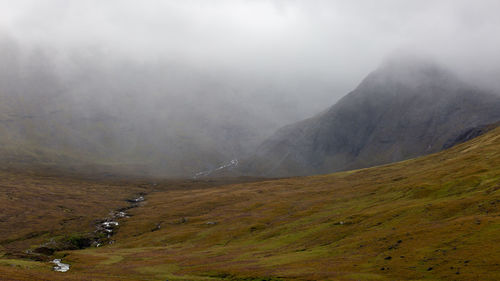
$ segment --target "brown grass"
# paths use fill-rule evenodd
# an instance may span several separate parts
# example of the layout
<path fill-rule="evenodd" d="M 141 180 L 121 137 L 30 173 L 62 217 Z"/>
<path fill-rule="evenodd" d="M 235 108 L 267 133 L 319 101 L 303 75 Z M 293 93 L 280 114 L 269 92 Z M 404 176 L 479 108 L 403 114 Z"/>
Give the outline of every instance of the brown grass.
<path fill-rule="evenodd" d="M 78 212 L 86 215 L 77 221 L 87 222 L 107 212 L 98 208 L 99 200 L 109 200 L 110 204 L 120 205 L 123 199 L 140 190 L 149 192 L 145 206 L 131 210 L 132 216 L 123 223 L 116 237 L 117 243 L 107 247 L 57 253 L 73 266 L 68 273 L 51 273 L 49 265 L 36 263 L 25 266 L 10 266 L 0 263 L 0 274 L 23 280 L 34 274 L 40 278 L 74 280 L 265 280 L 272 278 L 296 280 L 496 280 L 500 279 L 500 149 L 500 127 L 485 135 L 441 153 L 389 165 L 328 175 L 223 185 L 187 181 L 182 184 L 192 186 L 188 191 L 165 183 L 152 188 L 132 184 L 106 187 L 106 191 L 95 194 L 105 183 L 64 184 L 79 187 L 59 201 L 30 207 L 36 210 L 42 206 L 46 213 L 40 223 L 46 227 L 23 229 L 27 233 L 50 228 L 50 234 L 41 236 L 46 238 L 61 231 L 80 231 L 78 225 L 57 224 Z M 3 206 L 2 215 L 30 217 L 22 212 L 30 197 L 26 194 L 23 200 L 18 200 L 19 207 Z M 48 182 L 67 182 L 60 179 L 48 179 L 39 190 L 50 190 Z M 34 179 L 26 179 L 25 186 L 36 186 L 40 184 Z M 23 241 L 8 243 L 4 247 L 24 245 Z M 73 213 L 65 213 L 58 205 L 71 209 Z M 15 228 L 15 219 L 4 225 Z M 94 197 L 78 201 L 90 192 Z M 122 196 L 117 196 L 118 190 L 127 190 Z M 17 237 L 13 230 L 7 237 Z M 47 196 L 57 193 L 52 190 Z"/>

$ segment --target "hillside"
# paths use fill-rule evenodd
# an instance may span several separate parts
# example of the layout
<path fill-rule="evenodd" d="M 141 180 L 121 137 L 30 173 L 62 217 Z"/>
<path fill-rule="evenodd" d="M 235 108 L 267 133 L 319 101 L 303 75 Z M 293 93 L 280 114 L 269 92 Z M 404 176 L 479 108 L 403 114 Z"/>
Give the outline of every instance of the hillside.
<path fill-rule="evenodd" d="M 57 252 L 55 256 L 70 264 L 72 269 L 65 273 L 51 272 L 51 264 L 14 259 L 1 258 L 0 271 L 2 276 L 12 276 L 21 280 L 36 276 L 38 280 L 257 280 L 498 280 L 500 223 L 500 127 L 479 137 L 436 154 L 383 166 L 326 175 L 226 185 L 197 187 L 200 182 L 193 181 L 180 188 L 160 184 L 144 190 L 146 201 L 142 206 L 130 210 L 131 217 L 122 220 L 113 245 L 82 250 Z"/>
<path fill-rule="evenodd" d="M 242 162 L 240 171 L 246 174 L 263 175 L 275 177 L 321 174 L 366 167 L 399 161 L 437 152 L 465 132 L 473 128 L 494 123 L 500 120 L 500 96 L 480 90 L 463 82 L 452 73 L 429 59 L 406 56 L 394 56 L 365 78 L 357 88 L 327 110 L 309 119 L 283 127 L 261 144 L 253 157 Z"/>

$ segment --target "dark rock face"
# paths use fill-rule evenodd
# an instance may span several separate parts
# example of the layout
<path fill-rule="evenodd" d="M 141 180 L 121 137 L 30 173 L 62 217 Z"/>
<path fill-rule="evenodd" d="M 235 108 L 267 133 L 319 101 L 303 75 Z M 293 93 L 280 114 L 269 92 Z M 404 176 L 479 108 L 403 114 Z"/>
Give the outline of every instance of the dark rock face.
<path fill-rule="evenodd" d="M 449 72 L 429 61 L 397 58 L 387 62 L 378 69 L 367 76 L 357 88 L 327 110 L 309 119 L 282 128 L 263 143 L 253 157 L 243 162 L 240 169 L 243 173 L 264 176 L 296 176 L 327 173 L 389 163 L 440 151 L 450 139 L 456 138 L 467 129 L 500 121 L 500 96 L 485 92 L 464 83 Z"/>
<path fill-rule="evenodd" d="M 499 122 L 492 124 L 488 125 L 484 125 L 472 128 L 467 129 L 461 133 L 457 137 L 450 139 L 443 145 L 443 149 L 447 149 L 461 143 L 463 143 L 479 136 L 480 136 L 497 127 L 500 126 L 500 122 Z"/>

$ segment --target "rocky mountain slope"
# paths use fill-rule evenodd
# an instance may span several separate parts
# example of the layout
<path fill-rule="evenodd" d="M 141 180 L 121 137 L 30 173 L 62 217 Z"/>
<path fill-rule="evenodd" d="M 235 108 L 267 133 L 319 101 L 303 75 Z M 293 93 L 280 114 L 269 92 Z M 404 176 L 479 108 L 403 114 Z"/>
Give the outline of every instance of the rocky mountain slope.
<path fill-rule="evenodd" d="M 261 145 L 254 156 L 246 161 L 242 161 L 240 166 L 243 173 L 270 176 L 292 176 L 316 174 L 366 167 L 398 161 L 439 151 L 466 131 L 475 127 L 493 123 L 500 120 L 500 96 L 480 90 L 463 82 L 450 72 L 428 59 L 403 57 L 396 57 L 387 61 L 364 79 L 358 87 L 327 110 L 309 119 L 281 128 Z"/>

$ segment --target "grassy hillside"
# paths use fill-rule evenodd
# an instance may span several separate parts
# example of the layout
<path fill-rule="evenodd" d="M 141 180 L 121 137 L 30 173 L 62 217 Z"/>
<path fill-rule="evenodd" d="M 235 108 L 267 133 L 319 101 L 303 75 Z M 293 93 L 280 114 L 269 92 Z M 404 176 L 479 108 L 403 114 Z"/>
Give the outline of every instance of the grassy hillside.
<path fill-rule="evenodd" d="M 437 154 L 384 166 L 327 175 L 224 185 L 189 182 L 175 188 L 170 183 L 146 188 L 146 202 L 143 206 L 130 210 L 132 217 L 123 220 L 113 245 L 82 250 L 58 252 L 54 254 L 72 265 L 70 271 L 63 273 L 51 272 L 51 265 L 45 262 L 36 262 L 19 259 L 0 258 L 0 276 L 10 276 L 14 279 L 63 280 L 342 280 L 498 280 L 500 275 L 500 127 L 482 136 Z M 107 198 L 125 198 L 127 194 L 117 195 L 116 191 Z M 82 216 L 97 216 L 98 208 Z M 2 199 L 2 204 L 7 211 L 15 213 Z M 30 202 L 19 200 L 19 207 Z M 141 188 L 137 189 L 123 189 L 133 193 Z"/>

